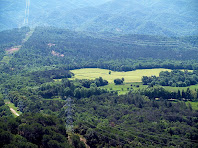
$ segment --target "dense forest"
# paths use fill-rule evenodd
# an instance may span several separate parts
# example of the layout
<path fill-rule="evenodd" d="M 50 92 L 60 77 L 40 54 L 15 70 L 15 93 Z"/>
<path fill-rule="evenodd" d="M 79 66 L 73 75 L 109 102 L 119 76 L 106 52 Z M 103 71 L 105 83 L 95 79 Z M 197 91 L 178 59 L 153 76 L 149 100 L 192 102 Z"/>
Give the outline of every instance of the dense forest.
<path fill-rule="evenodd" d="M 20 70 L 45 66 L 51 66 L 62 67 L 68 69 L 87 68 L 91 68 L 95 67 L 100 68 L 109 69 L 117 71 L 128 71 L 136 69 L 158 68 L 181 69 L 198 69 L 197 56 L 198 58 L 197 51 L 198 50 L 196 37 L 182 38 L 173 38 L 139 35 L 120 36 L 112 34 L 104 38 L 103 36 L 91 34 L 87 35 L 83 33 L 75 32 L 63 29 L 37 27 L 30 38 L 22 46 L 18 52 L 13 55 L 9 62 L 9 67 L 14 68 L 14 70 Z M 8 44 L 10 43 L 9 40 L 2 38 Z M 2 36 L 6 32 L 1 32 Z"/>

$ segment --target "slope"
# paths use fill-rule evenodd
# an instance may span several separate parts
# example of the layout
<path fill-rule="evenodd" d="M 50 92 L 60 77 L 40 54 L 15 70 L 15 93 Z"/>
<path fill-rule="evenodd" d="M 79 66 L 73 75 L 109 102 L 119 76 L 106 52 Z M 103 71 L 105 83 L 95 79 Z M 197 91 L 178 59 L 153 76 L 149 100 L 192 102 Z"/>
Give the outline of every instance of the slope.
<path fill-rule="evenodd" d="M 73 1 L 60 1 L 51 0 L 46 2 L 39 0 L 31 1 L 29 21 L 29 26 L 53 26 L 70 29 L 78 31 L 101 32 L 110 32 L 126 34 L 126 33 L 135 34 L 158 35 L 173 36 L 196 35 L 198 34 L 198 18 L 197 20 L 198 11 L 197 10 L 198 4 L 196 0 L 176 0 L 172 1 L 156 0 L 110 0 L 105 0 L 101 1 L 91 0 L 87 1 L 85 0 L 81 1 L 77 0 Z M 13 1 L 3 0 L 1 7 L 0 12 L 0 22 L 1 30 L 16 27 L 23 25 L 24 14 L 25 6 L 25 2 L 19 1 Z M 6 7 L 2 7 L 3 5 Z"/>
<path fill-rule="evenodd" d="M 23 67 L 27 67 L 54 66 L 52 65 L 61 66 L 65 66 L 70 69 L 86 67 L 87 68 L 97 67 L 110 69 L 115 70 L 115 69 L 109 67 L 117 67 L 121 68 L 127 65 L 130 67 L 128 70 L 134 69 L 138 67 L 143 68 L 142 63 L 145 64 L 144 60 L 141 64 L 137 64 L 141 58 L 147 59 L 151 58 L 160 60 L 155 63 L 149 64 L 157 67 L 170 68 L 162 65 L 165 60 L 184 61 L 179 63 L 178 68 L 183 68 L 184 64 L 186 60 L 196 60 L 198 56 L 198 52 L 196 37 L 189 38 L 170 38 L 157 36 L 139 35 L 130 35 L 120 36 L 111 34 L 103 36 L 104 35 L 97 36 L 93 34 L 86 35 L 86 34 L 78 32 L 74 32 L 62 29 L 52 28 L 47 28 L 39 27 L 35 29 L 33 34 L 26 43 L 22 46 L 21 50 L 16 53 L 10 62 L 11 66 L 16 68 Z M 173 64 L 166 64 L 170 66 Z"/>

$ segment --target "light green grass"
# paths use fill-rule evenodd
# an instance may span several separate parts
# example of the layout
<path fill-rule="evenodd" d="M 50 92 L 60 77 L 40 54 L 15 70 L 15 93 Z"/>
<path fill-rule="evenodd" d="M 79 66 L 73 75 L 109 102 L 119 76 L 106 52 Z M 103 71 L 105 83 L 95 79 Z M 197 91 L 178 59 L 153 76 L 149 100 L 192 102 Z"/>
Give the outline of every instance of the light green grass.
<path fill-rule="evenodd" d="M 27 41 L 32 35 L 34 31 L 34 28 L 29 31 L 31 32 L 28 32 L 23 40 L 23 43 Z"/>
<path fill-rule="evenodd" d="M 191 91 L 192 90 L 198 89 L 198 83 L 197 85 L 193 85 L 186 87 L 175 87 L 167 86 L 163 86 L 166 90 L 170 91 L 174 91 L 177 92 L 178 90 L 182 91 L 182 90 L 186 91 L 188 87 Z"/>
<path fill-rule="evenodd" d="M 5 104 L 10 108 L 13 108 L 19 115 L 22 114 L 21 112 L 16 110 L 19 109 L 12 103 L 8 100 L 6 100 L 8 99 L 4 100 Z M 12 113 L 14 117 L 18 117 L 16 115 Z M 11 103 L 8 103 L 9 102 Z"/>
<path fill-rule="evenodd" d="M 9 64 L 10 59 L 11 61 L 11 56 L 4 56 L 2 60 L 0 61 L 3 63 Z"/>
<path fill-rule="evenodd" d="M 186 102 L 186 106 L 187 105 L 190 103 L 192 106 L 193 111 L 194 110 L 198 110 L 198 102 L 193 102 L 190 101 Z"/>
<path fill-rule="evenodd" d="M 110 83 L 113 83 L 114 79 L 119 78 L 121 79 L 123 77 L 125 79 L 125 83 L 137 82 L 141 82 L 141 78 L 144 76 L 153 76 L 151 75 L 159 76 L 159 73 L 162 71 L 172 71 L 169 69 L 146 69 L 131 71 L 125 72 L 121 72 L 111 71 L 111 73 L 110 75 L 109 72 L 110 70 L 105 69 L 93 68 L 84 68 L 86 69 L 82 69 L 70 70 L 76 75 L 71 79 L 94 79 L 100 77 L 101 77 L 106 80 Z"/>
<path fill-rule="evenodd" d="M 109 91 L 117 91 L 118 93 L 118 95 L 122 95 L 126 94 L 130 91 L 133 91 L 139 89 L 145 88 L 148 86 L 146 85 L 141 85 L 143 84 L 139 82 L 135 82 L 133 83 L 125 83 L 121 85 L 116 85 L 113 83 L 111 83 L 108 85 L 100 87 L 100 88 L 107 89 Z M 139 87 L 136 86 L 139 85 Z"/>

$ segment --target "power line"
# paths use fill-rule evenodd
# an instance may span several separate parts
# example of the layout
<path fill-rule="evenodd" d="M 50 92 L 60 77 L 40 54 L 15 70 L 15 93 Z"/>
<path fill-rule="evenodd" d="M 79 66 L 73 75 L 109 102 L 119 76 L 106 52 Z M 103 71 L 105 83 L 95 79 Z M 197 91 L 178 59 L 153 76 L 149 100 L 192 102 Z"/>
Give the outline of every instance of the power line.
<path fill-rule="evenodd" d="M 30 4 L 30 0 L 26 0 L 26 5 L 25 12 L 24 25 L 28 25 L 29 13 Z"/>

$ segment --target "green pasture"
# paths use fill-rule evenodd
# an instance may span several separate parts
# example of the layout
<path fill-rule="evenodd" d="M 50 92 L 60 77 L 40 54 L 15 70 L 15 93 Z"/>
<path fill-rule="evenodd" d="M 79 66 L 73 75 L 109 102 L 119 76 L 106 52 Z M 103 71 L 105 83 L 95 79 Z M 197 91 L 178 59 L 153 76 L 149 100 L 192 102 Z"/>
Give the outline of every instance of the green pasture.
<path fill-rule="evenodd" d="M 125 83 L 137 82 L 141 82 L 142 75 L 143 76 L 153 76 L 151 75 L 159 76 L 159 73 L 162 71 L 172 71 L 169 69 L 146 69 L 131 71 L 125 72 L 121 72 L 111 71 L 111 73 L 110 75 L 109 72 L 110 70 L 105 69 L 93 68 L 84 68 L 86 69 L 82 69 L 70 70 L 76 75 L 71 79 L 94 79 L 100 77 L 101 77 L 106 80 L 110 83 L 113 83 L 115 78 L 123 78 L 125 79 Z"/>

